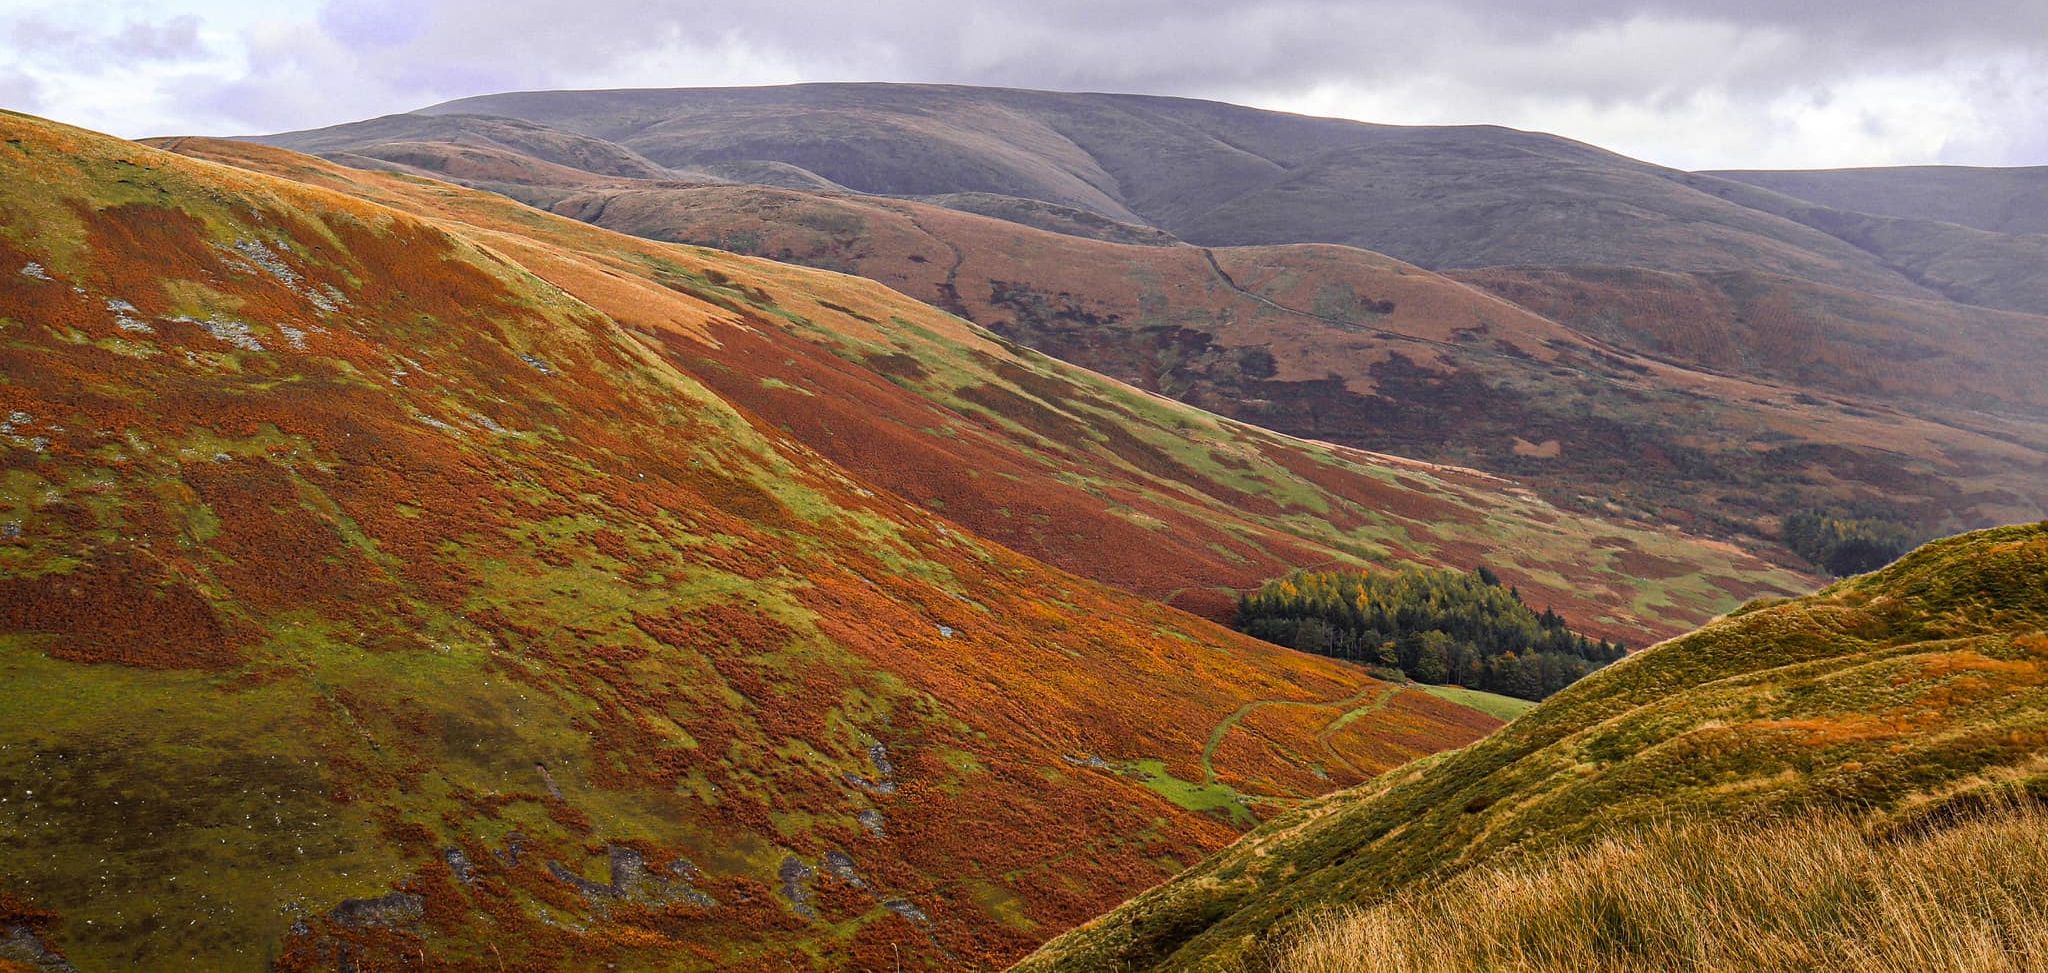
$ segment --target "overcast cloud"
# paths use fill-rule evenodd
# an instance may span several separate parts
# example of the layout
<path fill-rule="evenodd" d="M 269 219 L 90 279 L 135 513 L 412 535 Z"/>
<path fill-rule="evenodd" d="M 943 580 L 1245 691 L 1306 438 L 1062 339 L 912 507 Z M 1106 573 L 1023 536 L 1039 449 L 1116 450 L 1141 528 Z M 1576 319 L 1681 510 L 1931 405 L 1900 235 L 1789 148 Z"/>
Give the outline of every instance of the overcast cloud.
<path fill-rule="evenodd" d="M 1396 123 L 1494 123 L 1554 132 L 1662 163 L 1690 168 L 1962 163 L 1988 165 L 2048 164 L 2048 0 L 1256 0 L 908 0 L 681 3 L 652 0 L 275 0 L 266 3 L 0 0 L 0 105 L 124 135 L 253 133 L 322 126 L 500 90 L 748 84 L 835 80 L 928 81 L 1187 95 L 1286 110 Z"/>

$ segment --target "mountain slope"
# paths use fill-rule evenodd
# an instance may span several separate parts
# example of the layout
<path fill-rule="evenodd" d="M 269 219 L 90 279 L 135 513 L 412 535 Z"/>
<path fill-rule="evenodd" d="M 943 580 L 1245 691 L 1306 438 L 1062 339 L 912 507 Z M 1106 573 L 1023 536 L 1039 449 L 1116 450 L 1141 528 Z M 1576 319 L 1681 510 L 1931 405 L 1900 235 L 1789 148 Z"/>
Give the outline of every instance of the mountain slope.
<path fill-rule="evenodd" d="M 572 138 L 607 139 L 672 165 L 804 164 L 859 190 L 902 194 L 1052 231 L 1045 234 L 878 196 L 641 179 L 493 181 L 461 159 L 433 171 L 612 228 L 858 273 L 964 315 L 1030 347 L 1203 407 L 1287 433 L 1520 477 L 1559 504 L 1679 524 L 1764 549 L 1777 519 L 1804 508 L 1861 511 L 1932 533 L 2041 516 L 2048 433 L 2038 374 L 2048 317 L 1967 307 L 2048 310 L 2041 239 L 1837 210 L 1738 181 L 1662 169 L 1551 136 L 1497 129 L 1376 126 L 1176 99 L 929 86 L 810 85 L 781 88 L 518 93 L 463 100 L 413 115 L 411 125 L 481 124 L 479 113 L 513 114 Z M 268 139 L 307 150 L 393 152 L 379 121 Z M 1356 242 L 1435 267 L 1558 320 L 1546 321 L 1394 260 L 1347 249 L 1294 245 L 1311 239 Z M 1265 246 L 1188 248 L 1150 222 L 1201 243 L 1275 242 Z M 1622 280 L 1655 283 L 1642 294 L 1615 285 Z"/>
<path fill-rule="evenodd" d="M 867 281 L 708 251 L 644 242 L 541 214 L 490 195 L 356 172 L 241 143 L 186 139 L 177 148 L 340 188 L 487 232 L 502 248 L 546 249 L 535 271 L 653 337 L 669 361 L 848 469 L 1024 553 L 1112 585 L 1222 617 L 1240 590 L 1300 565 L 1405 560 L 1462 567 L 1484 560 L 1539 601 L 1575 612 L 1594 632 L 1631 641 L 1682 630 L 1756 592 L 1800 590 L 1802 579 L 1734 550 L 1670 532 L 1568 514 L 1492 477 L 1291 439 L 1215 418 L 1026 351 Z M 701 314 L 702 306 L 678 292 L 694 287 L 721 304 L 713 330 L 686 341 L 659 323 L 666 316 Z M 776 222 L 800 225 L 801 212 Z"/>
<path fill-rule="evenodd" d="M 1459 871 L 1675 817 L 1727 822 L 1820 808 L 1858 815 L 1877 830 L 1937 825 L 2002 796 L 2048 797 L 2041 761 L 2048 736 L 2048 523 L 1990 530 L 1932 543 L 1880 572 L 1844 581 L 1808 598 L 1761 603 L 1595 673 L 1474 746 L 1429 759 L 1357 789 L 1332 795 L 1275 820 L 1188 872 L 1042 948 L 1018 969 L 1234 969 L 1286 935 L 1288 924 L 1330 904 L 1365 904 Z"/>
<path fill-rule="evenodd" d="M 1674 172 L 1554 136 L 1484 126 L 1404 127 L 1310 118 L 1187 99 L 928 85 L 814 84 L 777 87 L 509 93 L 464 99 L 422 110 L 416 116 L 503 116 L 617 144 L 669 168 L 756 160 L 789 164 L 858 192 L 903 196 L 973 193 L 1019 197 L 1088 210 L 1115 221 L 1150 224 L 1191 242 L 1214 246 L 1317 242 L 1360 246 L 1426 266 L 1626 264 L 1673 270 L 1761 270 L 1907 296 L 1927 293 L 1868 253 L 1809 226 L 1702 191 Z M 360 150 L 383 136 L 332 129 L 268 136 L 265 141 L 304 151 Z"/>
<path fill-rule="evenodd" d="M 1835 209 L 1904 219 L 1951 223 L 2000 234 L 2048 234 L 2048 167 L 1993 168 L 1956 166 L 1908 166 L 1902 167 L 1820 170 L 1733 170 L 1705 173 L 1724 179 L 1742 182 Z"/>
<path fill-rule="evenodd" d="M 0 601 L 0 903 L 9 946 L 56 949 L 80 967 L 540 967 L 781 968 L 788 963 L 943 968 L 1003 960 L 1226 840 L 1252 818 L 1238 796 L 1287 802 L 1484 732 L 1492 719 L 1333 663 L 1272 648 L 1027 559 L 851 476 L 670 364 L 650 332 L 704 335 L 731 314 L 701 277 L 661 317 L 616 318 L 527 268 L 563 274 L 578 257 L 294 183 L 7 114 L 0 117 Z M 1290 721 L 1239 720 L 1253 705 L 1290 709 Z M 1323 734 L 1368 699 L 1379 707 Z"/>
<path fill-rule="evenodd" d="M 1740 537 L 1787 510 L 1866 503 L 1925 524 L 1979 525 L 2038 516 L 2048 507 L 2037 471 L 2048 468 L 2048 393 L 2037 378 L 2048 319 L 1929 301 L 1893 299 L 1754 274 L 1676 275 L 1645 271 L 1500 269 L 1456 272 L 1520 307 L 1379 254 L 1328 246 L 1218 248 L 1130 246 L 1078 239 L 906 201 L 734 186 L 577 188 L 552 205 L 555 211 L 646 237 L 704 244 L 860 274 L 956 311 L 1025 345 L 1217 412 L 1293 434 L 1511 473 L 1567 505 L 1589 495 L 1660 520 L 1691 523 Z"/>

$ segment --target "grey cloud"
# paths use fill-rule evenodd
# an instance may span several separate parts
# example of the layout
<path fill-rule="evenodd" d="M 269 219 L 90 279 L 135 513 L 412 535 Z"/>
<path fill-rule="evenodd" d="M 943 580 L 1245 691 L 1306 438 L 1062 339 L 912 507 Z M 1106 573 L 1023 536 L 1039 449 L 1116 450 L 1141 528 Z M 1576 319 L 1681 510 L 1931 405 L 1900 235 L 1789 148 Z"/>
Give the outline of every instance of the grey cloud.
<path fill-rule="evenodd" d="M 567 17 L 558 5 L 508 0 L 443 0 L 390 6 L 407 39 L 395 45 L 380 37 L 365 48 L 389 78 L 400 60 L 434 65 L 414 72 L 404 88 L 440 93 L 489 79 L 533 88 L 608 75 L 619 63 L 653 54 L 702 57 L 737 38 L 754 51 L 803 66 L 808 77 L 871 78 L 1217 94 L 1239 87 L 1395 79 L 1426 72 L 1571 96 L 1613 98 L 1689 85 L 1752 93 L 1825 80 L 1845 72 L 1928 70 L 1962 54 L 2048 50 L 2048 4 L 2027 0 L 1964 0 L 1936 5 L 1912 0 L 1784 2 L 1780 0 L 1451 0 L 1447 2 L 1324 0 L 1136 0 L 1124 3 L 984 0 L 948 4 L 887 0 L 858 4 L 805 0 L 743 4 L 677 4 L 645 0 L 585 0 Z M 1701 41 L 1641 53 L 1605 52 L 1600 61 L 1558 62 L 1553 49 L 1588 31 L 1638 29 L 1647 22 L 1693 31 Z M 335 4 L 322 19 L 344 44 L 368 39 L 356 4 Z"/>
<path fill-rule="evenodd" d="M 116 55 L 131 59 L 170 60 L 193 58 L 204 52 L 198 33 L 199 22 L 196 16 L 184 15 L 160 23 L 130 22 L 117 33 L 106 39 L 105 48 Z"/>
<path fill-rule="evenodd" d="M 18 110 L 34 111 L 39 109 L 43 101 L 42 86 L 36 79 L 20 71 L 0 68 L 0 106 L 14 107 Z"/>

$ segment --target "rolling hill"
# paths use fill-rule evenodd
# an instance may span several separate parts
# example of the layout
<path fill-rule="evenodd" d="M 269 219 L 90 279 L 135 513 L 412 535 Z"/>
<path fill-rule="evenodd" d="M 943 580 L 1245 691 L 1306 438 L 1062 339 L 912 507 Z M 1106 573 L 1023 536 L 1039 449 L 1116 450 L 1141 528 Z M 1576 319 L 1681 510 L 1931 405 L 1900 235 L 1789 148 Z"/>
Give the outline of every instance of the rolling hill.
<path fill-rule="evenodd" d="M 356 124 L 265 139 L 354 163 L 460 180 L 610 228 L 860 274 L 965 316 L 1019 343 L 1183 401 L 1286 433 L 1512 476 L 1572 509 L 1678 524 L 1767 551 L 1778 519 L 1805 508 L 1851 511 L 1903 522 L 1926 534 L 2034 518 L 2048 511 L 2048 410 L 2038 378 L 2048 341 L 2048 238 L 1840 208 L 1776 191 L 1776 183 L 1663 169 L 1553 136 L 1484 127 L 1414 128 L 1308 118 L 1180 99 L 913 85 L 804 85 L 778 88 L 515 93 L 477 98 Z M 599 140 L 667 169 L 667 175 L 588 179 L 424 156 L 410 138 L 447 127 L 451 154 L 509 118 L 577 140 Z M 1965 179 L 1957 193 L 1985 199 L 2011 187 Z M 734 166 L 775 167 L 750 178 Z"/>
<path fill-rule="evenodd" d="M 2048 797 L 2041 758 L 2048 722 L 2048 523 L 1995 529 L 1934 542 L 1885 569 L 1794 600 L 1763 600 L 1693 633 L 1640 652 L 1577 683 L 1474 746 L 1424 760 L 1359 788 L 1325 797 L 1269 822 L 1219 855 L 1034 953 L 1017 970 L 1236 969 L 1289 942 L 1294 925 L 1335 904 L 1362 905 L 1436 885 L 1457 874 L 1529 860 L 1670 821 L 1725 827 L 1823 811 L 1850 816 L 1868 832 L 1909 836 L 1939 829 L 1992 807 Z"/>
<path fill-rule="evenodd" d="M 1576 612 L 1598 635 L 1673 634 L 1758 592 L 1800 590 L 1805 580 L 1744 553 L 1660 528 L 1568 514 L 1491 475 L 1289 438 L 1213 417 L 1051 360 L 864 280 L 694 248 L 651 244 L 538 213 L 488 194 L 450 192 L 445 185 L 374 176 L 233 142 L 181 139 L 175 149 L 308 180 L 485 229 L 506 247 L 544 245 L 536 271 L 618 318 L 659 334 L 645 319 L 703 314 L 675 288 L 708 285 L 723 327 L 708 341 L 659 341 L 670 362 L 833 461 L 1013 549 L 1107 584 L 1222 618 L 1237 591 L 1303 564 L 1402 560 L 1458 566 L 1485 560 L 1540 601 Z"/>
<path fill-rule="evenodd" d="M 1206 248 L 1085 240 L 904 200 L 718 185 L 587 187 L 556 200 L 553 210 L 641 236 L 700 244 L 859 274 L 961 314 L 1023 344 L 1176 398 L 1282 432 L 1513 474 L 1562 504 L 1612 504 L 1635 515 L 1742 537 L 1789 509 L 1866 504 L 1928 526 L 1984 526 L 2048 511 L 2039 471 L 2048 468 L 2048 392 L 2036 378 L 2048 319 L 1935 301 L 1886 298 L 1785 278 L 1749 274 L 1681 275 L 1653 271 L 1494 269 L 1436 274 L 1371 252 L 1328 246 Z"/>
<path fill-rule="evenodd" d="M 1310 118 L 1187 99 L 927 85 L 815 84 L 759 88 L 528 92 L 466 98 L 405 115 L 451 123 L 505 117 L 613 143 L 673 170 L 740 162 L 780 162 L 861 193 L 927 198 L 962 193 L 1016 197 L 1089 211 L 1114 221 L 1150 225 L 1202 246 L 1332 242 L 1370 249 L 1434 269 L 1500 265 L 1625 265 L 1684 271 L 1758 270 L 1912 297 L 1927 291 L 1871 254 L 1809 225 L 1726 198 L 1751 188 L 1664 169 L 1555 136 L 1484 126 L 1404 127 Z M 362 151 L 386 140 L 394 118 L 267 137 L 266 142 L 309 152 Z"/>
<path fill-rule="evenodd" d="M 117 966 L 781 968 L 791 963 L 945 968 L 1002 962 L 1220 846 L 1259 817 L 1488 731 L 1497 720 L 1439 697 L 1249 640 L 1158 603 L 1304 562 L 1483 561 L 1617 636 L 1677 629 L 1759 591 L 1797 591 L 1801 577 L 1682 533 L 1572 516 L 1492 477 L 1292 439 L 1229 422 L 1031 353 L 868 281 L 610 233 L 447 183 L 358 170 L 247 143 L 173 140 L 178 155 L 13 114 L 0 120 L 0 714 L 0 924 L 9 961 Z M 1683 568 L 1646 578 L 1642 559 Z"/>
<path fill-rule="evenodd" d="M 1826 170 L 1734 170 L 1705 173 L 1723 179 L 1745 183 L 1835 209 L 1904 219 L 1950 223 L 2002 234 L 2048 234 L 2048 167 L 1907 166 Z"/>

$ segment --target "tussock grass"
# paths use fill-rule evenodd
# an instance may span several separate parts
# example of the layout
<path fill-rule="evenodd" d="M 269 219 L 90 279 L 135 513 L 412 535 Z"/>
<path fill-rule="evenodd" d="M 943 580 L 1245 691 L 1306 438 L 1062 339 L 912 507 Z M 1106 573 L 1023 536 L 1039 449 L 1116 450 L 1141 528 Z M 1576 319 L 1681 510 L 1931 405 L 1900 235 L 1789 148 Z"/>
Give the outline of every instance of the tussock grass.
<path fill-rule="evenodd" d="M 1476 869 L 1440 885 L 1416 887 L 1373 908 L 1326 911 L 1274 953 L 1272 969 L 1292 973 L 1483 971 L 1598 973 L 1648 970 L 1908 972 L 1939 970 L 1989 973 L 2048 969 L 2048 811 L 2015 809 L 1944 830 L 1895 840 L 1872 840 L 1850 818 L 1825 816 L 1753 828 L 1670 823 L 1601 841 L 1583 850 Z"/>

